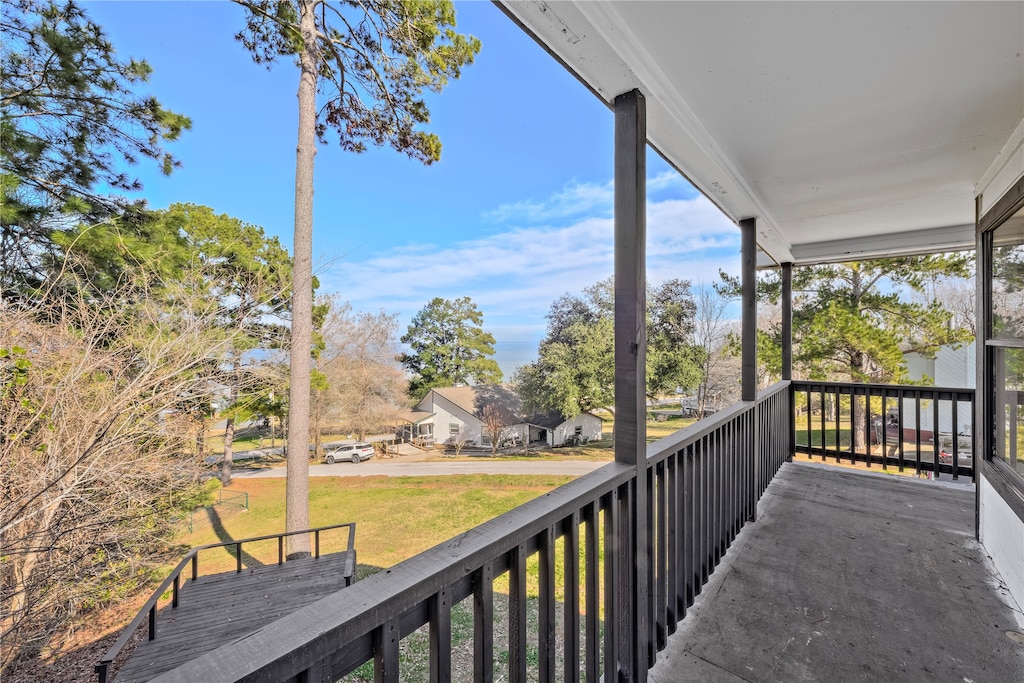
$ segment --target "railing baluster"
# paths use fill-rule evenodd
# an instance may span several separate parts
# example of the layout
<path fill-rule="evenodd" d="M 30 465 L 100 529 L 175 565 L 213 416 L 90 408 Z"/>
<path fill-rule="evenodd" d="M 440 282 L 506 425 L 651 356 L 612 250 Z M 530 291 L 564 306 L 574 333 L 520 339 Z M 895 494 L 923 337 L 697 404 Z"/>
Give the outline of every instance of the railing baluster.
<path fill-rule="evenodd" d="M 682 477 L 682 504 L 681 517 L 683 534 L 680 552 L 683 558 L 682 575 L 684 583 L 682 592 L 683 598 L 683 605 L 679 612 L 681 619 L 685 617 L 687 609 L 693 604 L 697 591 L 695 556 L 695 533 L 694 529 L 695 519 L 694 511 L 695 507 L 695 444 L 691 444 L 686 447 L 682 461 L 683 468 Z"/>
<path fill-rule="evenodd" d="M 494 619 L 493 594 L 493 563 L 489 561 L 475 572 L 473 584 L 474 599 L 474 680 L 483 683 L 491 683 L 494 678 L 494 646 L 493 623 Z"/>
<path fill-rule="evenodd" d="M 898 471 L 902 473 L 904 471 L 905 463 L 904 440 L 904 397 L 905 395 L 903 390 L 897 390 L 897 403 L 898 407 L 897 418 L 897 432 L 898 454 Z"/>
<path fill-rule="evenodd" d="M 938 392 L 933 392 L 933 428 L 932 432 L 933 448 L 933 475 L 935 479 L 940 479 L 940 463 L 941 441 L 939 435 L 939 396 Z"/>
<path fill-rule="evenodd" d="M 666 471 L 667 485 L 666 489 L 667 507 L 667 539 L 666 566 L 667 570 L 666 585 L 666 615 L 667 633 L 670 635 L 676 631 L 680 609 L 680 583 L 679 578 L 682 571 L 680 550 L 681 530 L 680 512 L 681 494 L 679 483 L 679 476 L 682 454 L 677 451 L 667 461 Z"/>
<path fill-rule="evenodd" d="M 452 678 L 451 659 L 451 606 L 447 589 L 443 588 L 430 598 L 429 604 L 430 622 L 429 632 L 430 636 L 430 683 L 448 683 Z"/>
<path fill-rule="evenodd" d="M 977 464 L 976 452 L 974 440 L 977 430 L 975 420 L 976 413 L 975 408 L 975 394 L 972 392 L 969 399 L 971 422 L 972 450 L 971 459 L 971 472 L 972 480 L 977 484 L 977 476 L 976 472 Z M 1013 448 L 1010 453 L 1016 458 L 1016 440 L 1013 444 Z M 977 523 L 977 514 L 976 516 L 976 525 Z M 977 528 L 976 533 L 977 536 Z"/>
<path fill-rule="evenodd" d="M 836 387 L 836 416 L 835 435 L 837 446 L 837 463 L 842 463 L 843 456 L 847 454 L 847 449 L 844 447 L 842 439 L 842 428 L 844 421 L 844 413 L 842 404 L 843 392 L 843 387 Z"/>
<path fill-rule="evenodd" d="M 539 581 L 538 630 L 539 682 L 544 683 L 553 683 L 555 676 L 555 579 L 555 535 L 553 527 L 549 527 L 540 534 L 539 545 Z"/>
<path fill-rule="evenodd" d="M 605 506 L 604 525 L 604 571 L 605 577 L 604 610 L 605 622 L 604 635 L 605 639 L 604 654 L 604 681 L 618 681 L 618 667 L 620 615 L 618 607 L 618 593 L 620 580 L 619 563 L 619 554 L 625 550 L 619 548 L 619 511 L 618 488 L 611 495 Z"/>
<path fill-rule="evenodd" d="M 814 442 L 811 437 L 815 436 L 811 430 L 811 386 L 808 384 L 804 392 L 807 396 L 807 457 L 810 458 L 814 455 Z"/>
<path fill-rule="evenodd" d="M 179 588 L 180 574 L 176 574 L 173 579 L 172 598 L 172 608 L 177 608 L 179 604 Z"/>
<path fill-rule="evenodd" d="M 873 450 L 872 447 L 872 439 L 873 433 L 872 424 L 871 403 L 872 393 L 870 387 L 865 387 L 865 418 L 866 446 L 866 466 L 869 470 L 872 465 Z"/>
<path fill-rule="evenodd" d="M 721 457 L 719 433 L 717 430 L 709 435 L 709 454 L 710 458 L 709 467 L 710 479 L 709 483 L 710 505 L 709 525 L 710 536 L 709 559 L 710 568 L 718 565 L 721 557 L 722 537 L 721 530 L 723 526 L 721 508 L 723 478 L 721 470 Z"/>
<path fill-rule="evenodd" d="M 648 467 L 648 472 L 645 478 L 646 484 L 646 494 L 644 498 L 646 506 L 645 519 L 638 522 L 646 525 L 646 549 L 640 552 L 646 552 L 647 562 L 645 563 L 646 571 L 645 586 L 647 587 L 646 594 L 646 635 L 643 640 L 646 644 L 646 670 L 654 665 L 657 651 L 656 642 L 656 615 L 663 614 L 660 607 L 656 607 L 655 572 L 656 544 L 664 541 L 655 538 L 655 527 L 657 516 L 664 514 L 655 510 L 655 484 L 653 468 Z"/>
<path fill-rule="evenodd" d="M 699 541 L 699 585 L 703 586 L 707 580 L 708 574 L 707 560 L 709 549 L 708 537 L 709 533 L 708 475 L 709 465 L 709 457 L 707 437 L 700 440 L 698 467 L 699 492 L 697 502 Z"/>
<path fill-rule="evenodd" d="M 655 494 L 648 499 L 656 503 L 654 507 L 656 519 L 656 562 L 651 564 L 656 567 L 655 582 L 651 587 L 655 594 L 655 610 L 650 619 L 655 626 L 655 640 L 658 650 L 663 649 L 667 641 L 668 629 L 667 623 L 670 603 L 668 595 L 669 582 L 668 577 L 668 529 L 669 521 L 667 495 L 667 460 L 655 464 L 654 475 L 651 479 L 656 483 Z"/>
<path fill-rule="evenodd" d="M 526 546 L 521 544 L 511 551 L 509 577 L 509 679 L 511 683 L 525 683 L 527 668 L 526 656 L 527 640 L 527 607 L 526 584 Z"/>
<path fill-rule="evenodd" d="M 399 683 L 399 648 L 400 634 L 398 621 L 394 619 L 389 619 L 376 629 L 375 636 L 374 661 L 374 683 Z"/>
<path fill-rule="evenodd" d="M 723 550 L 727 549 L 738 532 L 738 519 L 735 513 L 736 487 L 735 448 L 728 429 L 717 430 L 716 436 L 720 444 L 720 450 L 722 457 L 723 499 L 721 507 L 722 511 L 725 544 Z"/>
<path fill-rule="evenodd" d="M 916 451 L 915 466 L 915 470 L 918 477 L 921 473 L 921 448 L 922 444 L 921 437 L 921 393 L 918 389 L 914 391 L 915 399 L 915 447 Z"/>
<path fill-rule="evenodd" d="M 880 427 L 881 451 L 881 462 L 883 470 L 887 470 L 888 448 L 888 440 L 887 436 L 888 428 L 887 397 L 887 392 L 882 389 L 881 396 Z"/>
<path fill-rule="evenodd" d="M 587 682 L 597 681 L 600 669 L 599 624 L 599 600 L 598 587 L 600 583 L 598 556 L 599 535 L 598 530 L 600 510 L 598 500 L 584 508 L 585 568 L 585 603 L 586 607 L 585 624 L 585 673 Z"/>
<path fill-rule="evenodd" d="M 241 549 L 242 545 L 240 541 L 239 543 L 235 543 L 236 563 L 236 573 L 242 573 L 242 556 Z"/>
<path fill-rule="evenodd" d="M 956 393 L 952 394 L 951 409 L 951 429 L 952 451 L 952 480 L 958 480 L 959 458 L 958 402 Z"/>
<path fill-rule="evenodd" d="M 821 434 L 822 462 L 826 461 L 828 454 L 826 435 L 827 435 L 826 428 L 825 387 L 823 383 L 821 386 L 819 398 Z"/>
<path fill-rule="evenodd" d="M 564 660 L 563 680 L 572 683 L 578 683 L 580 676 L 579 658 L 580 630 L 580 610 L 579 591 L 580 587 L 579 530 L 581 519 L 580 511 L 575 511 L 567 522 L 563 538 L 564 614 L 563 634 Z"/>

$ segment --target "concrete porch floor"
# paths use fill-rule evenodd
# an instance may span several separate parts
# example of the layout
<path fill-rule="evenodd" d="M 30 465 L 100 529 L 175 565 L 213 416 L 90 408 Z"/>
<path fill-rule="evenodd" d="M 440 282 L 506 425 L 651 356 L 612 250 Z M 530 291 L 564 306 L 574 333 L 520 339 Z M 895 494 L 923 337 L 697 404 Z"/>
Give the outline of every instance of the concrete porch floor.
<path fill-rule="evenodd" d="M 922 481 L 791 462 L 781 469 L 759 504 L 758 521 L 742 531 L 649 674 L 649 682 L 697 681 L 711 683 L 823 681 L 936 681 L 964 683 L 1024 683 L 1024 620 L 974 536 L 974 490 L 972 485 Z"/>

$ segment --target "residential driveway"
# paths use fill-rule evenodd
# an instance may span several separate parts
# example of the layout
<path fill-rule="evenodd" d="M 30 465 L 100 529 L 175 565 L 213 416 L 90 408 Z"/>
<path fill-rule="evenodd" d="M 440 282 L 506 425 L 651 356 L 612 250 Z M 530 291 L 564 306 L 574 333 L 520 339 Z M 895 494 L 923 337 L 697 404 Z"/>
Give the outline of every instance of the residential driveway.
<path fill-rule="evenodd" d="M 309 476 L 322 477 L 332 476 L 343 477 L 366 476 L 419 476 L 485 474 L 532 475 L 584 475 L 606 464 L 599 461 L 548 461 L 540 462 L 491 460 L 487 459 L 459 460 L 448 460 L 425 462 L 409 462 L 369 460 L 361 463 L 341 462 L 333 465 L 321 464 L 310 464 Z M 237 470 L 231 474 L 235 478 L 284 478 L 286 473 L 285 467 L 249 471 Z"/>

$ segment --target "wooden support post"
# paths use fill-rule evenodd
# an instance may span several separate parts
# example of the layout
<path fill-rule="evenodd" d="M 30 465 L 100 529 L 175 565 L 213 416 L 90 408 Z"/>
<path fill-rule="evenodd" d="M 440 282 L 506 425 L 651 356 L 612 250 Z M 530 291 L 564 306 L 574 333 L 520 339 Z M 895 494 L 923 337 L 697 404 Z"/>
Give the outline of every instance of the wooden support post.
<path fill-rule="evenodd" d="M 792 321 L 793 314 L 792 305 L 792 262 L 781 263 L 782 287 L 781 297 L 782 329 L 782 381 L 792 381 L 793 352 Z M 789 399 L 789 441 L 786 460 L 792 461 L 795 439 L 795 395 L 791 388 L 788 393 Z M 837 412 L 838 410 L 838 396 L 837 398 Z M 837 449 L 839 443 L 837 439 Z"/>
<path fill-rule="evenodd" d="M 646 681 L 653 634 L 651 615 L 653 597 L 650 578 L 652 545 L 647 512 L 646 417 L 646 282 L 645 259 L 646 220 L 646 105 L 644 97 L 637 89 L 617 96 L 614 103 L 615 121 L 614 199 L 615 251 L 615 461 L 635 466 L 636 474 L 628 519 L 622 519 L 618 541 L 620 549 L 635 561 L 619 580 L 630 584 L 628 604 L 619 605 L 622 621 L 633 628 L 620 636 L 620 652 L 607 654 L 618 659 L 619 680 Z"/>
<path fill-rule="evenodd" d="M 741 385 L 742 401 L 752 401 L 756 399 L 757 391 L 757 378 L 756 331 L 757 319 L 756 294 L 756 219 L 750 218 L 739 221 L 741 232 L 741 257 L 742 261 L 741 276 L 742 325 L 741 336 L 742 348 Z"/>
<path fill-rule="evenodd" d="M 742 301 L 742 352 L 741 399 L 746 402 L 754 402 L 757 396 L 757 352 L 756 259 L 756 219 L 751 218 L 740 221 L 742 266 L 741 273 Z M 752 521 L 756 519 L 758 467 L 758 425 L 756 420 L 751 420 L 748 424 L 745 447 L 746 451 L 745 457 L 748 476 L 744 478 L 749 510 L 748 519 Z"/>
<path fill-rule="evenodd" d="M 781 263 L 782 285 L 781 299 L 782 329 L 782 380 L 791 380 L 793 360 L 792 347 L 792 263 Z"/>

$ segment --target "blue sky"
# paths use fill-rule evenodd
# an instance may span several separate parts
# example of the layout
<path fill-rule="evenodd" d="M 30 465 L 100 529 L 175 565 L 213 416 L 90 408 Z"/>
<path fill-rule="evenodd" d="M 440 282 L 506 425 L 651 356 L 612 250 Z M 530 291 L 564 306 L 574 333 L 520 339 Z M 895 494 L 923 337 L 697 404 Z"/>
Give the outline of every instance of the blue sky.
<path fill-rule="evenodd" d="M 443 142 L 442 161 L 426 167 L 386 147 L 352 155 L 332 146 L 321 146 L 317 154 L 314 220 L 314 259 L 322 292 L 337 292 L 358 310 L 397 312 L 403 333 L 411 317 L 433 297 L 471 296 L 483 313 L 486 327 L 501 342 L 535 342 L 544 335 L 545 313 L 556 296 L 580 290 L 612 273 L 612 189 L 613 113 L 489 2 L 458 2 L 458 29 L 482 39 L 478 59 L 439 95 L 430 95 L 431 125 Z M 243 25 L 242 9 L 229 2 L 85 2 L 83 7 L 105 30 L 121 57 L 145 58 L 155 70 L 146 89 L 169 108 L 190 116 L 194 127 L 170 147 L 183 166 L 167 179 L 149 164 L 134 167 L 151 208 L 163 208 L 176 201 L 202 204 L 262 227 L 291 248 L 296 131 L 296 68 L 285 61 L 268 70 L 255 64 L 233 36 Z M 719 267 L 735 274 L 739 269 L 739 231 L 652 151 L 648 155 L 648 276 L 655 283 L 673 277 L 713 283 Z"/>

